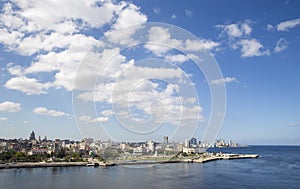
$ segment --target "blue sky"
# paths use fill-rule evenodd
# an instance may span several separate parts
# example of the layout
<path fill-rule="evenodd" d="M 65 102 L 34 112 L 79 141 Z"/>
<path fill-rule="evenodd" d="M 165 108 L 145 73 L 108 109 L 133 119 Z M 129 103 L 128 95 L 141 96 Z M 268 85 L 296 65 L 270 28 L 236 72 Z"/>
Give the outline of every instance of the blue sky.
<path fill-rule="evenodd" d="M 232 1 L 160 1 L 156 0 L 138 1 L 105 1 L 83 0 L 77 1 L 65 0 L 63 1 L 2 1 L 0 17 L 0 138 L 27 138 L 32 130 L 43 137 L 79 139 L 85 137 L 122 139 L 131 140 L 161 140 L 164 135 L 180 134 L 179 141 L 192 135 L 201 140 L 206 130 L 211 116 L 212 105 L 211 88 L 226 86 L 226 114 L 218 137 L 247 144 L 300 144 L 300 90 L 299 86 L 300 6 L 299 1 Z M 223 77 L 209 80 L 192 60 L 195 56 L 185 53 L 186 51 L 200 54 L 207 64 L 219 65 Z M 131 48 L 139 36 L 146 42 L 152 40 L 167 45 L 171 45 L 173 50 L 160 45 L 140 44 Z M 183 42 L 186 36 L 198 37 L 193 43 Z M 135 24 L 145 24 L 145 28 L 130 26 Z M 170 24 L 179 27 L 173 31 L 171 25 L 164 25 L 159 23 Z M 112 57 L 108 65 L 102 63 Z M 178 126 L 178 116 L 182 125 Z M 142 33 L 149 28 L 145 34 L 140 34 L 135 31 Z M 109 44 L 114 41 L 113 49 Z M 88 70 L 96 65 L 95 69 Z M 127 106 L 127 102 L 133 103 Z"/>

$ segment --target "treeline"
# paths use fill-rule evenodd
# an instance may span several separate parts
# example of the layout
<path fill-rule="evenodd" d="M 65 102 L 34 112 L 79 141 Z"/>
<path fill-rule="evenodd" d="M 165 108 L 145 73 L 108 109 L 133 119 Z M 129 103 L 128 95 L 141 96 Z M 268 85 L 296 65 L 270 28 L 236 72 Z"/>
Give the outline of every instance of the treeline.
<path fill-rule="evenodd" d="M 44 154 L 28 155 L 24 154 L 26 153 L 13 151 L 7 151 L 9 152 L 4 152 L 1 154 L 0 155 L 0 161 L 3 162 L 39 162 L 47 159 L 51 157 L 50 156 L 49 154 Z"/>
<path fill-rule="evenodd" d="M 52 156 L 52 161 L 56 161 L 59 162 L 63 161 L 74 162 L 81 162 L 85 160 L 82 158 L 81 158 L 80 154 L 75 153 L 69 154 L 67 154 L 62 150 L 56 154 L 50 153 L 52 154 L 39 154 L 27 155 L 24 153 L 23 152 L 11 151 L 4 152 L 0 154 L 0 162 L 34 162 L 49 161 L 49 157 L 50 159 Z"/>

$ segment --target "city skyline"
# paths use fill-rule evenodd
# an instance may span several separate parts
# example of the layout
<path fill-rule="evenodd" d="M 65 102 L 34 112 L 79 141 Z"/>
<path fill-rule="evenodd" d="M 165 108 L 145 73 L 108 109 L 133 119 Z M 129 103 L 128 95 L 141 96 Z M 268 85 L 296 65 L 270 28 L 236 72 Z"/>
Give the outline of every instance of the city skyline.
<path fill-rule="evenodd" d="M 131 140 L 162 140 L 163 136 L 170 136 L 176 131 L 180 113 L 187 112 L 186 117 L 181 117 L 180 122 L 186 127 L 182 131 L 182 137 L 175 140 L 185 140 L 188 136 L 201 140 L 211 116 L 212 107 L 211 88 L 226 84 L 226 112 L 224 121 L 218 137 L 229 139 L 244 144 L 269 144 L 300 145 L 300 121 L 299 117 L 300 107 L 299 66 L 300 28 L 300 3 L 296 1 L 226 1 L 199 1 L 193 0 L 189 2 L 153 1 L 108 1 L 98 2 L 82 0 L 75 2 L 71 1 L 55 2 L 48 1 L 38 2 L 1 1 L 0 24 L 0 138 L 28 138 L 28 134 L 33 130 L 49 138 L 68 138 L 74 140 L 92 137 L 107 139 L 122 137 Z M 162 47 L 142 45 L 122 51 L 116 48 L 107 52 L 108 56 L 116 54 L 110 68 L 103 74 L 105 82 L 112 81 L 120 88 L 115 89 L 106 83 L 97 83 L 103 87 L 101 94 L 93 93 L 93 102 L 89 101 L 91 107 L 96 111 L 92 113 L 76 108 L 76 99 L 90 100 L 80 82 L 87 82 L 89 74 L 76 71 L 85 60 L 89 60 L 90 49 L 101 49 L 105 38 L 123 43 L 134 44 L 134 38 L 125 38 L 135 29 L 129 29 L 121 37 L 111 32 L 131 25 L 153 23 L 148 38 L 152 37 L 177 48 L 171 52 Z M 182 54 L 185 49 L 193 50 L 197 47 L 206 51 L 221 69 L 223 77 L 208 81 L 204 73 L 195 69 L 190 63 L 192 55 Z M 177 26 L 199 38 L 200 45 L 187 40 L 183 42 L 171 35 L 171 28 Z M 123 92 L 131 89 L 136 89 L 128 99 L 133 105 L 124 114 L 124 98 L 119 98 Z M 162 120 L 166 125 L 159 127 L 150 124 L 147 130 L 139 129 L 138 124 L 154 117 L 154 123 L 159 124 Z M 192 90 L 186 89 L 188 93 L 183 95 L 178 92 L 185 86 L 179 82 L 187 82 L 195 87 L 196 99 L 190 96 Z M 134 128 L 124 126 L 125 133 L 114 127 L 126 119 Z M 164 65 L 171 61 L 175 66 L 157 66 L 157 57 L 163 59 Z M 160 22 L 170 24 L 169 30 L 156 24 Z M 120 83 L 121 78 L 126 78 L 127 83 Z M 134 84 L 125 90 L 121 86 L 128 86 Z M 148 136 L 143 132 L 154 133 Z M 162 110 L 166 113 L 159 117 Z M 143 58 L 147 60 L 147 64 L 143 63 Z M 127 69 L 132 72 L 122 72 Z M 121 77 L 115 75 L 121 72 Z M 161 106 L 162 101 L 167 102 Z M 160 133 L 155 134 L 158 129 Z"/>
<path fill-rule="evenodd" d="M 14 140 L 12 141 L 17 140 L 24 141 L 22 140 L 35 141 L 40 141 L 38 142 L 45 141 L 55 141 L 59 140 L 62 141 L 85 142 L 90 144 L 95 142 L 97 141 L 101 142 L 102 141 L 106 142 L 109 141 L 119 143 L 142 143 L 151 142 L 164 144 L 168 144 L 177 143 L 186 145 L 187 141 L 189 145 L 187 145 L 192 147 L 194 145 L 196 146 L 201 144 L 207 147 L 214 147 L 210 145 L 214 144 L 215 145 L 219 143 L 225 145 L 223 146 L 229 145 L 226 147 L 245 147 L 248 145 L 237 143 L 231 140 L 226 141 L 225 139 L 221 139 L 221 138 L 215 140 L 213 143 L 209 144 L 202 143 L 199 139 L 192 137 L 194 138 L 190 138 L 183 140 L 185 141 L 170 141 L 168 140 L 168 136 L 163 136 L 162 140 L 160 141 L 149 140 L 147 141 L 111 141 L 113 140 L 109 139 L 106 141 L 101 139 L 89 138 L 83 138 L 79 140 L 76 140 L 68 138 L 60 139 L 62 138 L 56 138 L 50 139 L 49 140 L 47 136 L 41 137 L 43 136 L 38 135 L 33 131 L 32 131 L 27 138 L 0 138 L 0 140 L 9 140 L 7 141 Z"/>

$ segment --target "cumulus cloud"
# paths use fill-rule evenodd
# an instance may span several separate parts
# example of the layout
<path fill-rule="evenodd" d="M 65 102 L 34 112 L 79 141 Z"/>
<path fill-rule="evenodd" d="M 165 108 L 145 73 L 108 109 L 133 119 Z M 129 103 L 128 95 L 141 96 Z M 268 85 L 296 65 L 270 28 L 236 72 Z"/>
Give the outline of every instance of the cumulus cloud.
<path fill-rule="evenodd" d="M 79 117 L 79 121 L 89 123 L 105 122 L 107 122 L 109 119 L 109 117 L 101 117 L 93 118 L 89 116 L 85 115 L 83 115 Z"/>
<path fill-rule="evenodd" d="M 196 51 L 207 50 L 211 50 L 219 46 L 220 44 L 220 43 L 207 39 L 191 40 L 187 39 L 184 44 L 184 46 L 185 47 L 181 48 L 189 51 Z"/>
<path fill-rule="evenodd" d="M 180 44 L 181 46 L 181 41 L 180 41 L 176 39 L 172 39 L 169 31 L 167 28 L 159 27 L 155 26 L 150 29 L 149 32 L 148 38 L 151 43 L 148 43 L 144 45 L 145 48 L 151 51 L 156 55 L 159 56 L 165 53 L 172 48 L 179 48 Z"/>
<path fill-rule="evenodd" d="M 177 63 L 175 62 L 181 63 L 186 61 L 189 60 L 189 57 L 185 55 L 181 54 L 176 54 L 178 55 L 168 55 L 164 58 L 168 61 L 173 62 Z"/>
<path fill-rule="evenodd" d="M 282 22 L 278 24 L 276 28 L 277 28 L 278 31 L 288 31 L 293 28 L 299 25 L 300 25 L 300 18 L 296 19 L 294 19 Z"/>
<path fill-rule="evenodd" d="M 194 40 L 188 39 L 183 41 L 178 39 L 172 38 L 169 29 L 162 27 L 153 26 L 149 31 L 149 33 L 148 38 L 150 43 L 145 44 L 144 47 L 152 52 L 158 56 L 162 56 L 166 54 L 169 50 L 173 48 L 185 51 L 195 51 L 212 50 L 219 46 L 221 44 L 220 43 L 213 41 L 209 39 L 204 39 Z"/>
<path fill-rule="evenodd" d="M 212 79 L 211 84 L 216 85 L 218 85 L 228 83 L 236 82 L 237 83 L 238 82 L 236 78 L 232 77 L 227 77 L 219 79 L 215 80 L 213 80 Z"/>
<path fill-rule="evenodd" d="M 7 67 L 7 71 L 12 75 L 17 76 L 21 76 L 25 75 L 23 73 L 24 71 L 23 69 L 20 65 L 12 66 L 9 65 L 13 65 L 13 63 L 11 64 L 9 63 Z"/>
<path fill-rule="evenodd" d="M 181 89 L 178 85 L 189 82 L 184 73 L 178 68 L 146 66 L 136 66 L 134 60 L 128 60 L 120 53 L 118 48 L 110 48 L 115 44 L 134 44 L 132 36 L 139 27 L 130 25 L 146 23 L 148 17 L 141 12 L 139 7 L 128 1 L 114 1 L 106 0 L 99 2 L 83 0 L 73 2 L 72 0 L 58 1 L 46 0 L 42 2 L 36 1 L 14 1 L 5 3 L 0 14 L 0 20 L 4 27 L 0 29 L 0 42 L 7 50 L 15 52 L 20 55 L 31 57 L 30 65 L 14 65 L 7 68 L 12 77 L 4 84 L 6 88 L 20 91 L 28 95 L 35 95 L 46 94 L 50 88 L 54 89 L 63 88 L 69 91 L 74 90 L 83 90 L 76 97 L 82 100 L 106 104 L 115 104 L 128 108 L 126 103 L 130 103 L 131 108 L 149 115 L 153 114 L 159 117 L 162 110 L 168 113 L 164 116 L 168 123 L 178 123 L 180 118 L 184 120 L 202 119 L 201 113 L 202 109 L 199 105 L 195 105 L 193 100 L 186 100 L 187 104 L 179 104 L 184 97 L 177 94 Z M 184 62 L 190 57 L 196 58 L 192 51 L 213 50 L 221 44 L 210 39 L 190 40 L 180 40 L 172 37 L 168 29 L 161 27 L 153 27 L 145 37 L 149 42 L 144 47 L 155 55 L 166 58 L 171 61 Z M 110 46 L 102 52 L 89 55 L 86 52 L 94 47 L 108 47 L 91 34 L 87 30 L 93 28 L 101 30 L 112 29 L 120 29 L 128 26 L 132 26 L 120 34 L 113 31 L 104 32 Z M 101 117 L 97 118 L 82 115 L 79 120 L 92 123 L 108 121 L 108 117 L 114 115 L 112 111 L 106 110 L 99 113 Z M 54 116 L 69 116 L 68 113 L 55 110 L 50 110 L 44 107 L 38 107 L 33 110 L 35 114 Z M 187 55 L 173 55 L 168 51 L 173 48 L 192 52 Z M 90 82 L 98 75 L 101 70 L 101 80 L 97 84 Z M 76 73 L 77 68 L 81 68 L 83 58 L 91 61 Z M 158 100 L 164 103 L 150 108 L 149 103 Z M 163 84 L 144 78 L 155 78 L 168 82 Z M 101 65 L 109 59 L 111 63 L 105 68 Z M 134 90 L 127 96 L 129 86 L 134 86 Z M 144 119 L 133 115 L 132 119 L 140 121 Z M 185 10 L 187 16 L 192 16 L 191 10 Z M 183 110 L 187 115 L 180 116 Z M 75 77 L 78 82 L 74 85 Z M 49 75 L 53 76 L 49 81 Z M 111 99 L 114 94 L 114 100 Z"/>
<path fill-rule="evenodd" d="M 117 20 L 113 27 L 113 28 L 118 29 L 126 27 L 137 24 L 145 23 L 147 20 L 147 16 L 141 13 L 139 9 L 136 5 L 132 4 L 129 4 L 128 6 L 121 11 Z"/>
<path fill-rule="evenodd" d="M 21 104 L 9 101 L 5 101 L 5 102 L 0 103 L 0 111 L 11 112 L 17 112 L 21 110 Z"/>
<path fill-rule="evenodd" d="M 10 79 L 6 82 L 4 86 L 9 89 L 12 89 L 20 91 L 25 93 L 28 95 L 33 95 L 33 94 L 37 95 L 41 94 L 45 94 L 48 92 L 46 91 L 50 86 L 50 84 L 48 83 L 40 83 L 37 79 L 33 78 L 28 78 L 23 76 L 21 77 L 14 77 Z"/>
<path fill-rule="evenodd" d="M 0 121 L 5 121 L 9 118 L 6 117 L 0 117 Z"/>
<path fill-rule="evenodd" d="M 68 90 L 72 90 L 75 76 L 74 72 L 90 48 L 102 46 L 101 42 L 94 37 L 84 33 L 90 28 L 100 28 L 108 24 L 112 28 L 117 29 L 131 25 L 143 23 L 147 21 L 147 16 L 141 13 L 139 7 L 129 2 L 122 1 L 118 2 L 107 0 L 98 3 L 93 1 L 79 0 L 75 2 L 70 0 L 62 1 L 56 1 L 46 0 L 42 2 L 36 1 L 14 1 L 4 3 L 0 15 L 0 20 L 3 26 L 0 30 L 0 42 L 7 50 L 12 51 L 25 56 L 32 56 L 32 61 L 30 66 L 26 67 L 15 66 L 8 69 L 10 74 L 17 77 L 9 79 L 6 84 L 7 88 L 18 90 L 27 94 L 32 95 L 46 94 L 50 86 L 57 88 L 63 87 Z M 42 73 L 51 73 L 55 74 L 54 80 L 49 83 L 40 83 Z M 27 76 L 33 73 L 36 75 Z"/>
<path fill-rule="evenodd" d="M 248 23 L 244 22 L 244 23 L 231 24 L 225 25 L 218 25 L 215 27 L 220 28 L 223 30 L 222 32 L 227 34 L 229 36 L 227 37 L 233 38 L 245 36 L 250 35 L 252 31 L 252 29 L 250 25 Z"/>
<path fill-rule="evenodd" d="M 237 45 L 242 47 L 241 48 L 242 57 L 248 57 L 259 56 L 268 55 L 270 54 L 269 50 L 265 49 L 264 47 L 258 40 L 254 39 L 243 39 L 237 43 Z"/>
<path fill-rule="evenodd" d="M 116 109 L 114 112 L 119 117 L 136 122 L 143 122 L 151 115 L 155 124 L 163 120 L 167 123 L 177 124 L 182 120 L 186 122 L 193 120 L 202 119 L 201 112 L 202 108 L 194 103 L 196 101 L 186 100 L 177 94 L 182 88 L 178 85 L 182 82 L 187 82 L 181 69 L 175 68 L 160 67 L 160 68 L 135 65 L 135 61 L 131 60 L 126 63 L 119 63 L 113 65 L 109 64 L 108 67 L 108 71 L 103 70 L 104 81 L 97 84 L 95 91 L 84 91 L 78 94 L 77 98 L 86 101 L 90 101 L 113 104 Z M 168 82 L 163 88 L 159 83 L 147 78 L 156 78 L 156 79 Z M 100 112 L 102 117 L 107 117 L 113 113 L 108 110 Z M 85 118 L 90 122 L 95 122 L 97 120 Z M 123 114 L 128 111 L 134 111 L 131 113 Z M 186 114 L 182 116 L 183 108 Z M 154 106 L 152 102 L 157 102 Z M 188 83 L 183 85 L 188 85 Z"/>
<path fill-rule="evenodd" d="M 274 47 L 274 52 L 278 53 L 279 52 L 283 51 L 284 50 L 288 47 L 288 41 L 284 38 L 280 38 L 277 42 L 275 48 Z"/>
<path fill-rule="evenodd" d="M 250 26 L 251 22 L 250 20 L 245 20 L 247 21 L 230 24 L 224 25 L 216 25 L 216 28 L 218 28 L 222 30 L 220 35 L 221 37 L 228 36 L 230 48 L 235 49 L 240 49 L 242 58 L 243 57 L 248 57 L 259 56 L 268 55 L 270 54 L 270 50 L 264 47 L 261 42 L 251 36 L 252 31 L 252 27 Z M 272 25 L 268 25 L 269 28 Z"/>
<path fill-rule="evenodd" d="M 44 115 L 56 117 L 66 116 L 70 116 L 70 114 L 60 111 L 55 110 L 51 110 L 44 107 L 36 107 L 38 108 L 34 108 L 33 111 L 35 113 L 40 115 Z"/>

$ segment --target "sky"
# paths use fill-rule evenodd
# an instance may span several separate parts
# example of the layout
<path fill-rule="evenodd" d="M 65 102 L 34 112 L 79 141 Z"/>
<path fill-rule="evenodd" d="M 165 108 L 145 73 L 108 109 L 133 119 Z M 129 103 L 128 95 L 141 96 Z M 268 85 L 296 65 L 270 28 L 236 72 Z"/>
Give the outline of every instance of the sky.
<path fill-rule="evenodd" d="M 217 138 L 236 141 L 243 144 L 300 145 L 300 61 L 300 2 L 296 0 L 267 0 L 191 1 L 151 0 L 140 1 L 88 0 L 37 1 L 33 0 L 4 0 L 0 5 L 0 138 L 28 138 L 32 130 L 41 137 L 81 140 L 83 136 L 97 139 L 123 141 L 141 141 L 149 140 L 162 141 L 163 136 L 169 136 L 171 141 L 182 141 L 187 138 L 195 137 L 199 140 L 211 141 Z"/>

